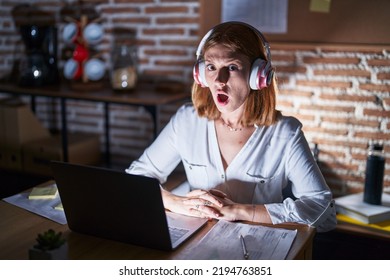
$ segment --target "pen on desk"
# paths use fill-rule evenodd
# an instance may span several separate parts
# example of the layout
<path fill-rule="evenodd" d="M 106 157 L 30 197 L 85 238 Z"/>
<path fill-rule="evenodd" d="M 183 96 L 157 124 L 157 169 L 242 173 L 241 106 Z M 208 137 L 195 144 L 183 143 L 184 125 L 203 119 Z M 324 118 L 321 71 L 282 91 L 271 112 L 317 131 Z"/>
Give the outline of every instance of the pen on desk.
<path fill-rule="evenodd" d="M 244 237 L 241 235 L 239 236 L 241 243 L 244 256 L 245 259 L 249 259 L 249 254 L 247 250 L 247 247 L 246 246 Z"/>

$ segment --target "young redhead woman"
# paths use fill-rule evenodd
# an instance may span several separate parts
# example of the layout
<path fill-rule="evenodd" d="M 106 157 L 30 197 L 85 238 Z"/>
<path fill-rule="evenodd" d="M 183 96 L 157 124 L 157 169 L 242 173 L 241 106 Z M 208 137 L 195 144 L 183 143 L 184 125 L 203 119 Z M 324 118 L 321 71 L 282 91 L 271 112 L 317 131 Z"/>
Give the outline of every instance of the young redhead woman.
<path fill-rule="evenodd" d="M 180 188 L 180 192 L 161 190 L 165 207 L 171 211 L 187 215 L 221 219 L 232 221 L 246 221 L 273 224 L 294 222 L 315 226 L 318 231 L 328 231 L 336 226 L 335 209 L 331 193 L 316 163 L 303 133 L 301 124 L 296 118 L 284 116 L 275 109 L 276 104 L 277 84 L 268 43 L 260 32 L 250 25 L 239 22 L 227 22 L 216 26 L 205 35 L 197 50 L 198 59 L 194 67 L 194 82 L 192 90 L 192 104 L 187 104 L 181 107 L 153 143 L 144 152 L 140 158 L 134 161 L 126 171 L 130 173 L 157 178 L 162 184 L 181 161 L 184 166 L 187 180 Z"/>

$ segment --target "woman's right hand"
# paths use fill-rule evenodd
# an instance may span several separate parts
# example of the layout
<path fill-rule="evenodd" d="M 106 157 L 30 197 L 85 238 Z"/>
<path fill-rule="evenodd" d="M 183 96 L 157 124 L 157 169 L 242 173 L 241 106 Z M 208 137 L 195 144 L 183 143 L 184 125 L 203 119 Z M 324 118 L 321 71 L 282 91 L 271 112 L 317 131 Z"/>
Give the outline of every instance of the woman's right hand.
<path fill-rule="evenodd" d="M 173 212 L 174 212 L 190 216 L 192 216 L 212 219 L 213 218 L 217 218 L 221 215 L 218 209 L 224 205 L 223 204 L 220 198 L 216 196 L 205 190 L 195 190 L 190 192 L 185 196 L 178 196 L 173 194 L 166 190 L 162 190 L 162 195 L 165 208 Z"/>

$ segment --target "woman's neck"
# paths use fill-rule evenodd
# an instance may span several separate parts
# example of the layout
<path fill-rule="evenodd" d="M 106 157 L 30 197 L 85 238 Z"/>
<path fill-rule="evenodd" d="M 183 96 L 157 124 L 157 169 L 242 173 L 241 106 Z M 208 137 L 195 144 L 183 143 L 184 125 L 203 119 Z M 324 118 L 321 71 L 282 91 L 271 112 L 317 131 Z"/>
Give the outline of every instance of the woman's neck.
<path fill-rule="evenodd" d="M 241 111 L 233 111 L 235 112 L 227 113 L 221 113 L 220 119 L 224 124 L 234 128 L 242 127 L 241 121 L 243 114 Z"/>

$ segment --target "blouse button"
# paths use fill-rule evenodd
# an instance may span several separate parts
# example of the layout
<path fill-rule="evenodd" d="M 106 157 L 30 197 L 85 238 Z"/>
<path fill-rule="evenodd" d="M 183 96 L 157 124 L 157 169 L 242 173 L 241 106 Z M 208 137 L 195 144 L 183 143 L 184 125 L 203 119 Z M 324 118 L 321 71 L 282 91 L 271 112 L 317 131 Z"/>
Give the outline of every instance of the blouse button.
<path fill-rule="evenodd" d="M 225 178 L 224 174 L 222 174 L 221 177 L 223 180 Z"/>
<path fill-rule="evenodd" d="M 189 169 L 192 170 L 192 166 L 189 166 Z"/>
<path fill-rule="evenodd" d="M 260 182 L 261 184 L 265 183 L 265 180 L 261 180 Z"/>

